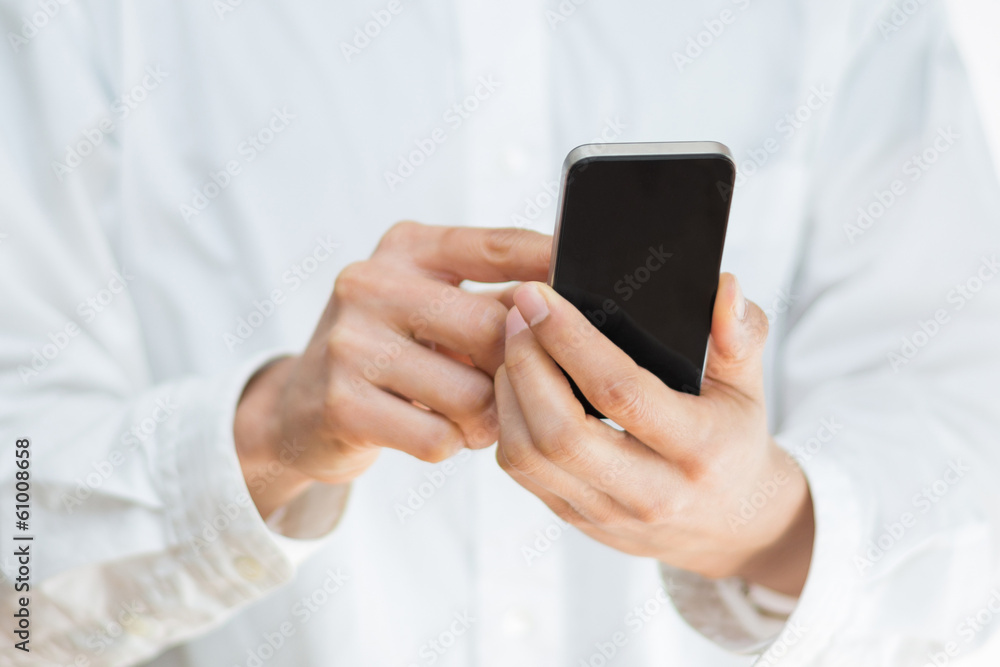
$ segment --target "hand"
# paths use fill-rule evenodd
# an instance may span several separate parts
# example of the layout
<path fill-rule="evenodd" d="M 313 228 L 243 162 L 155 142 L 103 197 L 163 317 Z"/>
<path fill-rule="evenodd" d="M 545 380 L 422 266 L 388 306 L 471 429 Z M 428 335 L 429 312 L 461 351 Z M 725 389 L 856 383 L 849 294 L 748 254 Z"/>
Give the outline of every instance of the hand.
<path fill-rule="evenodd" d="M 738 576 L 790 595 L 799 595 L 809 569 L 814 529 L 810 494 L 803 473 L 768 434 L 761 360 L 769 323 L 760 308 L 745 299 L 734 276 L 723 273 L 714 310 L 705 379 L 700 397 L 673 391 L 604 337 L 582 314 L 549 287 L 534 283 L 521 286 L 512 294 L 516 307 L 508 314 L 505 362 L 494 377 L 501 428 L 497 457 L 501 466 L 520 484 L 543 500 L 555 513 L 591 537 L 626 553 L 648 557 L 713 578 Z M 776 492 L 747 525 L 733 524 L 742 501 L 759 492 L 761 485 Z M 558 366 L 563 367 L 594 406 L 623 428 L 624 433 L 585 413 Z"/>
<path fill-rule="evenodd" d="M 496 441 L 498 430 L 492 376 L 503 361 L 506 307 L 497 295 L 472 294 L 457 287 L 465 279 L 486 282 L 544 279 L 548 271 L 551 237 L 524 230 L 432 227 L 409 222 L 397 224 L 385 235 L 370 260 L 347 266 L 337 278 L 332 297 L 303 355 L 284 359 L 262 370 L 248 385 L 237 410 L 234 428 L 237 450 L 253 498 L 263 517 L 292 500 L 315 480 L 337 485 L 351 481 L 372 465 L 383 447 L 398 449 L 427 462 L 439 462 L 463 448 L 483 448 Z"/>

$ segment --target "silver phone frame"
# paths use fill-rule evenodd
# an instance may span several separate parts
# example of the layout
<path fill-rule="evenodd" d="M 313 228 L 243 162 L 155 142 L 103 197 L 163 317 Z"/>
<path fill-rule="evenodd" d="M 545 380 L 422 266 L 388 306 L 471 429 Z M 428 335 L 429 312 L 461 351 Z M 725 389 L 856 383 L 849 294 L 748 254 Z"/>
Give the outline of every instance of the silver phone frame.
<path fill-rule="evenodd" d="M 731 163 L 735 174 L 737 166 L 729 148 L 720 142 L 710 141 L 691 141 L 685 142 L 596 143 L 580 145 L 569 152 L 563 164 L 560 182 L 560 191 L 552 243 L 552 249 L 547 284 L 552 287 L 557 263 L 562 219 L 567 192 L 568 178 L 571 169 L 579 163 L 588 160 L 597 158 L 660 157 L 670 158 L 707 157 L 724 158 Z M 703 361 L 700 383 L 704 381 L 709 345 L 707 345 Z"/>

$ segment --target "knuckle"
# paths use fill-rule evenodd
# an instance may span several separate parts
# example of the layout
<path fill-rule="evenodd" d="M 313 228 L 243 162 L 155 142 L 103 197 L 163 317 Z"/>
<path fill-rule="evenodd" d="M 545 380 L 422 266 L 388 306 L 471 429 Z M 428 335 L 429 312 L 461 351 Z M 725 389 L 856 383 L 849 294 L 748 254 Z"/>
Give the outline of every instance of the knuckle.
<path fill-rule="evenodd" d="M 530 446 L 523 444 L 513 443 L 506 441 L 501 436 L 501 443 L 499 450 L 507 464 L 505 468 L 509 471 L 512 470 L 527 476 L 532 476 L 538 472 L 542 467 L 540 459 L 532 450 Z"/>
<path fill-rule="evenodd" d="M 755 315 L 751 320 L 749 326 L 749 339 L 755 350 L 756 349 L 763 347 L 767 340 L 769 335 L 770 322 L 767 317 L 761 309 L 755 305 L 752 305 Z"/>
<path fill-rule="evenodd" d="M 437 447 L 430 447 L 426 448 L 422 448 L 414 453 L 414 457 L 424 462 L 434 464 L 440 463 L 448 458 L 442 449 Z"/>
<path fill-rule="evenodd" d="M 508 228 L 486 230 L 481 239 L 481 248 L 484 258 L 491 263 L 500 263 L 508 261 L 520 242 L 523 235 L 520 230 Z"/>
<path fill-rule="evenodd" d="M 486 419 L 494 403 L 494 384 L 483 375 L 477 374 L 463 386 L 458 389 L 458 394 L 465 417 L 477 417 Z"/>
<path fill-rule="evenodd" d="M 348 382 L 334 381 L 329 387 L 324 398 L 322 408 L 322 421 L 327 431 L 333 433 L 345 427 L 345 423 L 355 411 L 355 404 L 360 388 L 353 387 Z"/>
<path fill-rule="evenodd" d="M 562 427 L 553 428 L 547 436 L 540 439 L 539 448 L 546 458 L 559 465 L 571 465 L 583 463 L 586 458 L 586 439 L 584 433 L 574 428 Z"/>
<path fill-rule="evenodd" d="M 648 418 L 650 414 L 650 406 L 638 378 L 633 375 L 627 375 L 622 377 L 606 380 L 600 390 L 601 404 L 606 408 L 605 412 L 628 422 L 642 421 Z"/>
<path fill-rule="evenodd" d="M 671 507 L 669 502 L 661 498 L 651 497 L 646 499 L 640 504 L 632 510 L 634 517 L 641 523 L 647 525 L 653 525 L 662 523 L 671 516 Z"/>
<path fill-rule="evenodd" d="M 478 346 L 489 348 L 495 347 L 503 342 L 507 309 L 499 302 L 491 298 L 479 298 L 471 305 L 467 313 L 467 330 Z"/>
<path fill-rule="evenodd" d="M 478 416 L 469 429 L 467 436 L 471 448 L 480 448 L 488 446 L 497 441 L 499 434 L 499 423 L 495 409 L 488 409 Z"/>
<path fill-rule="evenodd" d="M 350 302 L 356 300 L 367 292 L 371 282 L 369 264 L 365 261 L 359 261 L 348 265 L 342 269 L 335 280 L 333 292 L 335 299 L 341 302 Z"/>
<path fill-rule="evenodd" d="M 504 360 L 504 367 L 509 378 L 524 378 L 530 376 L 535 366 L 536 361 L 531 350 L 527 345 L 508 345 L 505 347 Z"/>
<path fill-rule="evenodd" d="M 710 477 L 710 470 L 713 465 L 702 458 L 702 457 L 692 453 L 677 454 L 673 463 L 689 483 L 700 483 Z"/>
<path fill-rule="evenodd" d="M 677 442 L 686 444 L 675 449 L 671 457 L 672 462 L 689 482 L 700 482 L 714 478 L 723 467 L 729 443 L 739 442 L 740 433 L 735 431 L 732 435 L 718 428 L 719 416 L 708 412 L 703 418 L 688 421 L 682 426 L 676 426 Z"/>
<path fill-rule="evenodd" d="M 338 364 L 343 361 L 355 358 L 359 352 L 358 343 L 354 334 L 349 327 L 334 325 L 327 334 L 325 342 L 325 356 L 327 361 L 332 364 Z"/>
<path fill-rule="evenodd" d="M 535 231 L 513 228 L 485 229 L 480 241 L 480 251 L 484 259 L 494 265 L 508 264 L 515 260 L 518 264 L 524 264 L 544 269 L 549 265 L 551 253 L 551 238 Z"/>
<path fill-rule="evenodd" d="M 748 305 L 750 315 L 747 316 L 745 325 L 747 330 L 744 346 L 743 354 L 749 354 L 764 347 L 772 324 L 768 321 L 766 313 L 756 304 L 751 301 Z"/>
<path fill-rule="evenodd" d="M 608 496 L 591 488 L 588 500 L 587 518 L 594 524 L 610 528 L 620 528 L 626 525 L 622 512 L 614 508 L 612 502 Z"/>
<path fill-rule="evenodd" d="M 675 465 L 691 483 L 700 483 L 714 478 L 718 479 L 717 473 L 722 465 L 720 461 L 721 456 L 717 455 L 719 449 L 718 445 L 704 448 L 691 448 L 677 455 Z"/>
<path fill-rule="evenodd" d="M 568 503 L 562 503 L 550 508 L 556 516 L 565 522 L 573 526 L 581 525 L 584 522 L 581 515 Z"/>
<path fill-rule="evenodd" d="M 424 462 L 435 464 L 443 462 L 452 456 L 453 452 L 451 448 L 438 444 L 434 444 L 422 450 L 417 457 Z"/>
<path fill-rule="evenodd" d="M 375 252 L 384 251 L 392 251 L 400 248 L 404 248 L 414 241 L 415 237 L 419 234 L 424 225 L 413 221 L 405 220 L 396 223 L 384 234 Z"/>
<path fill-rule="evenodd" d="M 417 453 L 417 458 L 429 463 L 439 463 L 449 458 L 458 452 L 464 445 L 462 438 L 451 432 L 451 429 L 435 429 L 429 434 Z"/>
<path fill-rule="evenodd" d="M 498 446 L 496 450 L 495 457 L 497 462 L 501 469 L 509 473 L 513 468 L 511 464 L 510 464 L 502 446 Z"/>

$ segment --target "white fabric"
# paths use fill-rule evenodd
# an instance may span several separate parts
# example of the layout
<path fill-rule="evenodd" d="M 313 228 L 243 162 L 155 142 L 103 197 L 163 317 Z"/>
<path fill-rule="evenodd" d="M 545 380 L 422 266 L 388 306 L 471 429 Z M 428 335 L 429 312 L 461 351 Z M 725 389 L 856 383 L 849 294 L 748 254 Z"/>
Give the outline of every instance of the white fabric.
<path fill-rule="evenodd" d="M 992 280 L 1000 239 L 997 188 L 966 82 L 937 2 L 906 3 L 914 12 L 893 15 L 892 2 L 670 1 L 257 2 L 4 0 L 0 21 L 10 51 L 0 58 L 0 429 L 0 493 L 12 499 L 14 437 L 32 438 L 33 530 L 32 653 L 10 650 L 14 568 L 6 532 L 0 598 L 0 665 L 125 665 L 152 658 L 156 667 L 240 665 L 746 665 L 771 640 L 763 665 L 917 665 L 946 650 L 966 655 L 998 625 L 972 630 L 998 589 L 1000 280 Z M 772 430 L 810 477 L 817 522 L 816 551 L 806 589 L 783 630 L 766 638 L 721 585 L 678 572 L 665 582 L 656 563 L 619 554 L 561 526 L 545 507 L 498 470 L 490 450 L 432 467 L 389 450 L 353 487 L 338 526 L 344 490 L 319 488 L 276 520 L 277 537 L 250 506 L 231 440 L 234 408 L 246 379 L 270 357 L 303 347 L 343 265 L 368 256 L 390 223 L 405 218 L 450 225 L 525 225 L 551 231 L 555 210 L 550 193 L 567 150 L 593 140 L 718 140 L 731 146 L 741 170 L 724 264 L 773 318 L 766 365 Z M 909 363 L 889 362 L 905 336 L 921 345 Z M 391 188 L 386 179 L 411 153 L 420 165 Z M 909 160 L 925 152 L 936 160 L 924 171 Z M 874 211 L 871 224 L 856 226 L 859 206 Z M 970 301 L 953 288 L 960 282 L 978 290 Z"/>

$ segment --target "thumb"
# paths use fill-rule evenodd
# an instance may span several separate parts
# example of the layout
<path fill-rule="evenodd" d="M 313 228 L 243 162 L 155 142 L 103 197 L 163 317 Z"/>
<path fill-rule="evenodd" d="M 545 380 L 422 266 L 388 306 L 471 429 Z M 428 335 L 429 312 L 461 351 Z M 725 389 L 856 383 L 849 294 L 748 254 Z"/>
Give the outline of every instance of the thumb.
<path fill-rule="evenodd" d="M 706 368 L 706 378 L 731 387 L 753 399 L 763 399 L 763 350 L 767 339 L 769 325 L 766 315 L 760 307 L 746 299 L 736 277 L 724 272 L 721 277 L 713 313 L 709 351 Z"/>

